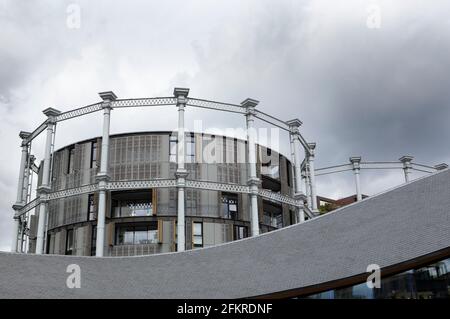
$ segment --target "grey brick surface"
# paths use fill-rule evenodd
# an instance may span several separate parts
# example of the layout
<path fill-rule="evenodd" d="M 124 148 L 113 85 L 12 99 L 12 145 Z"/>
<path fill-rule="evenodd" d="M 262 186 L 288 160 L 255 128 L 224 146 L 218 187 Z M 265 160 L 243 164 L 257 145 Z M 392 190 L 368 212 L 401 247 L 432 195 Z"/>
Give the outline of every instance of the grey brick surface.
<path fill-rule="evenodd" d="M 254 296 L 317 284 L 364 273 L 368 264 L 374 263 L 384 267 L 410 260 L 450 246 L 450 170 L 445 170 L 302 224 L 289 227 L 260 236 L 209 248 L 177 253 L 135 257 L 104 258 L 0 253 L 0 298 L 228 298 Z M 78 264 L 81 268 L 81 289 L 66 288 L 66 267 L 70 264 Z"/>

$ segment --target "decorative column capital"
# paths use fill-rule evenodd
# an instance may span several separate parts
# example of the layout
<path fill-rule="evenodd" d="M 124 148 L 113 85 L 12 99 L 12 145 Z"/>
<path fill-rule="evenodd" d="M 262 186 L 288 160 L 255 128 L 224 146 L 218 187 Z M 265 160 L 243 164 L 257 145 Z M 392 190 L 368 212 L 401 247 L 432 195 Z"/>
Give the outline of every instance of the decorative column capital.
<path fill-rule="evenodd" d="M 24 131 L 20 131 L 19 136 L 22 140 L 21 146 L 26 146 L 29 144 L 25 141 L 31 136 L 31 133 L 29 132 Z"/>
<path fill-rule="evenodd" d="M 250 194 L 255 195 L 259 194 L 258 193 L 258 189 L 261 184 L 261 180 L 259 178 L 255 177 L 250 177 L 247 182 L 249 187 L 250 193 Z"/>
<path fill-rule="evenodd" d="M 314 158 L 315 154 L 316 143 L 314 142 L 312 142 L 307 144 L 309 149 L 309 155 L 308 157 Z"/>
<path fill-rule="evenodd" d="M 106 177 L 102 179 L 98 180 L 98 190 L 100 191 L 104 191 L 104 192 L 108 190 L 108 182 L 110 178 L 109 177 L 108 175 L 107 177 Z"/>
<path fill-rule="evenodd" d="M 247 184 L 250 186 L 257 185 L 255 186 L 260 186 L 261 184 L 261 180 L 257 177 L 251 177 L 247 180 Z"/>
<path fill-rule="evenodd" d="M 247 116 L 252 116 L 256 115 L 256 111 L 255 108 L 259 103 L 259 101 L 249 98 L 248 98 L 241 102 L 241 106 L 244 108 L 246 108 L 247 114 Z"/>
<path fill-rule="evenodd" d="M 99 172 L 95 177 L 95 181 L 100 184 L 100 183 L 104 182 L 106 183 L 110 181 L 111 179 L 110 175 L 108 173 L 104 172 Z"/>
<path fill-rule="evenodd" d="M 117 98 L 117 96 L 111 91 L 107 91 L 103 92 L 100 92 L 98 93 L 101 98 L 103 99 L 102 108 L 107 108 L 111 109 L 111 102 L 115 101 Z"/>
<path fill-rule="evenodd" d="M 26 205 L 23 203 L 16 203 L 12 206 L 13 210 L 18 211 L 24 207 Z M 14 218 L 18 218 L 15 214 L 14 217 Z"/>
<path fill-rule="evenodd" d="M 48 193 L 44 192 L 39 192 L 39 196 L 38 197 L 39 203 L 45 203 L 49 201 L 49 197 Z"/>
<path fill-rule="evenodd" d="M 186 178 L 188 175 L 188 174 L 187 170 L 183 169 L 178 169 L 175 174 L 176 178 L 177 178 L 176 183 L 177 187 L 185 187 L 186 185 Z"/>
<path fill-rule="evenodd" d="M 36 189 L 37 193 L 41 194 L 40 195 L 40 197 L 45 198 L 43 197 L 46 193 L 47 194 L 51 192 L 51 187 L 47 185 L 42 185 L 40 186 Z"/>
<path fill-rule="evenodd" d="M 175 171 L 175 176 L 178 178 L 186 178 L 188 175 L 188 171 L 185 169 L 177 169 L 176 173 Z"/>
<path fill-rule="evenodd" d="M 60 113 L 61 115 L 61 111 L 58 110 L 54 108 L 49 107 L 42 111 L 48 117 L 47 122 L 47 124 L 55 124 L 56 122 L 56 118 Z"/>
<path fill-rule="evenodd" d="M 177 106 L 180 105 L 185 105 L 187 102 L 187 97 L 189 93 L 189 88 L 179 88 L 175 87 L 173 93 L 174 95 L 177 99 Z"/>
<path fill-rule="evenodd" d="M 302 203 L 303 203 L 307 200 L 307 196 L 305 194 L 301 193 L 295 193 L 293 196 L 294 199 L 301 202 Z M 302 205 L 303 207 L 303 204 Z"/>
<path fill-rule="evenodd" d="M 399 161 L 403 163 L 404 167 L 410 168 L 411 167 L 411 163 L 414 158 L 413 156 L 406 155 L 399 158 Z"/>
<path fill-rule="evenodd" d="M 286 123 L 289 127 L 290 131 L 290 133 L 295 135 L 299 134 L 299 127 L 303 124 L 298 118 L 287 121 Z"/>
<path fill-rule="evenodd" d="M 358 170 L 360 169 L 361 157 L 362 156 L 353 156 L 355 157 L 350 157 L 349 160 L 350 162 L 353 166 L 353 170 Z"/>
<path fill-rule="evenodd" d="M 448 168 L 449 167 L 448 164 L 444 163 L 440 163 L 442 164 L 438 164 L 433 167 L 437 170 L 443 170 Z"/>
<path fill-rule="evenodd" d="M 19 136 L 22 140 L 24 140 L 30 137 L 31 135 L 31 133 L 29 132 L 24 131 L 20 131 Z"/>

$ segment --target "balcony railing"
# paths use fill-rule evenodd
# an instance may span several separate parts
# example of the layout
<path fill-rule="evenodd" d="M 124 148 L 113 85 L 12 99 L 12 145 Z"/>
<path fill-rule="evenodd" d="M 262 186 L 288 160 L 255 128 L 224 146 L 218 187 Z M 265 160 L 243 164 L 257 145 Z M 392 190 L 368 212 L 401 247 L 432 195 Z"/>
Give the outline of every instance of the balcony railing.
<path fill-rule="evenodd" d="M 110 247 L 108 251 L 108 255 L 116 257 L 121 256 L 129 256 L 148 255 L 162 252 L 161 251 L 161 244 L 137 244 L 135 245 L 118 245 Z"/>

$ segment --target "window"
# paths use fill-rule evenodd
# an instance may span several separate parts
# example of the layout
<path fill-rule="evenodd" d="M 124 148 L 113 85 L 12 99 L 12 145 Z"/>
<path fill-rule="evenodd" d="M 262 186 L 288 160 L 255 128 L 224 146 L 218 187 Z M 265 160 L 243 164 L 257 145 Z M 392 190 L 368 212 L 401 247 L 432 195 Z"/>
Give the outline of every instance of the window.
<path fill-rule="evenodd" d="M 291 162 L 287 161 L 286 160 L 287 165 L 286 166 L 287 170 L 286 174 L 287 178 L 287 184 L 290 188 L 292 185 L 291 186 L 292 180 L 292 166 Z"/>
<path fill-rule="evenodd" d="M 66 235 L 66 242 L 65 255 L 71 255 L 73 254 L 74 242 L 74 230 L 72 229 L 68 229 Z"/>
<path fill-rule="evenodd" d="M 379 288 L 368 288 L 366 282 L 347 287 L 339 288 L 312 295 L 306 296 L 306 298 L 315 299 L 448 299 L 450 295 L 448 288 L 450 285 L 450 259 L 445 259 L 423 267 L 410 269 L 398 274 L 387 276 L 382 276 Z"/>
<path fill-rule="evenodd" d="M 289 210 L 290 221 L 290 225 L 291 225 L 295 224 L 297 219 L 296 214 L 296 212 L 292 210 Z"/>
<path fill-rule="evenodd" d="M 71 147 L 70 147 L 68 151 L 69 151 L 68 161 L 67 170 L 67 174 L 69 174 L 73 172 L 74 170 L 74 163 L 75 147 L 73 146 Z"/>
<path fill-rule="evenodd" d="M 177 136 L 175 135 L 170 135 L 169 140 L 169 162 L 173 162 L 176 163 L 177 161 Z"/>
<path fill-rule="evenodd" d="M 248 233 L 247 228 L 246 226 L 235 225 L 234 228 L 234 238 L 235 240 L 242 239 L 248 237 Z"/>
<path fill-rule="evenodd" d="M 51 237 L 51 234 L 49 233 L 47 233 L 46 246 L 46 254 L 50 254 Z"/>
<path fill-rule="evenodd" d="M 194 134 L 189 134 L 191 135 L 186 136 L 186 163 L 195 163 L 195 141 Z"/>
<path fill-rule="evenodd" d="M 194 248 L 203 247 L 203 223 L 201 222 L 193 222 L 193 246 Z"/>
<path fill-rule="evenodd" d="M 96 214 L 94 200 L 94 194 L 89 194 L 88 197 L 88 221 L 91 221 L 96 219 Z"/>
<path fill-rule="evenodd" d="M 92 227 L 91 240 L 91 256 L 95 256 L 96 254 L 96 243 L 97 231 L 97 227 L 95 226 Z"/>
<path fill-rule="evenodd" d="M 124 192 L 114 193 L 112 196 L 112 214 L 114 218 L 123 217 L 152 216 L 154 212 L 153 207 L 153 194 L 151 189 L 150 191 L 140 192 Z"/>
<path fill-rule="evenodd" d="M 185 209 L 187 213 L 188 214 L 192 215 L 196 215 L 197 209 L 197 203 L 199 198 L 198 193 L 200 192 L 194 189 L 189 189 L 185 191 Z"/>
<path fill-rule="evenodd" d="M 97 166 L 97 141 L 93 141 L 91 145 L 91 155 L 90 168 L 96 168 Z"/>
<path fill-rule="evenodd" d="M 263 224 L 276 228 L 281 228 L 283 227 L 283 223 L 282 208 L 281 206 L 271 202 L 265 201 L 263 201 Z"/>
<path fill-rule="evenodd" d="M 124 217 L 147 216 L 152 216 L 152 204 L 150 200 L 130 200 L 128 201 L 124 200 L 118 201 L 113 199 L 113 205 L 114 217 Z"/>
<path fill-rule="evenodd" d="M 263 211 L 263 218 L 264 224 L 269 225 L 276 228 L 282 228 L 283 224 L 282 214 L 281 213 L 277 214 L 277 213 Z"/>
<path fill-rule="evenodd" d="M 237 148 L 238 142 L 236 138 L 223 137 L 224 153 L 224 162 L 222 163 L 233 164 L 237 164 L 238 160 L 237 156 L 238 154 L 238 150 Z"/>
<path fill-rule="evenodd" d="M 158 244 L 158 234 L 157 223 L 149 223 L 151 224 L 137 225 L 120 225 L 116 227 L 116 245 L 126 245 L 149 244 Z"/>
<path fill-rule="evenodd" d="M 223 193 L 222 194 L 221 202 L 222 217 L 225 218 L 234 220 L 238 219 L 238 199 L 237 194 Z"/>

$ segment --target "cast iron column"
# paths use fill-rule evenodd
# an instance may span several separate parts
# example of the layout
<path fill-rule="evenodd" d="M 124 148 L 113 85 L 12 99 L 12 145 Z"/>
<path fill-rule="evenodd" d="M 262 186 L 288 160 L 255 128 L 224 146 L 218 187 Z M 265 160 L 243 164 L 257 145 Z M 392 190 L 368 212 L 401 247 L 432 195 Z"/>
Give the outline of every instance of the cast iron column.
<path fill-rule="evenodd" d="M 177 215 L 177 251 L 184 251 L 185 249 L 185 198 L 185 190 L 186 178 L 188 174 L 187 170 L 185 168 L 185 132 L 184 115 L 187 98 L 189 92 L 189 88 L 174 88 L 174 95 L 177 99 L 178 115 L 178 127 L 177 150 L 177 170 L 175 174 L 177 181 L 178 197 L 177 206 L 178 204 Z"/>
<path fill-rule="evenodd" d="M 309 169 L 310 177 L 309 175 L 311 186 L 311 209 L 316 213 L 318 209 L 317 204 L 316 179 L 315 181 L 315 167 L 314 163 L 315 157 L 315 153 L 316 143 L 308 143 L 309 149 L 308 161 L 309 165 Z"/>
<path fill-rule="evenodd" d="M 413 157 L 411 156 L 405 155 L 407 156 L 403 156 L 398 160 L 403 163 L 403 167 L 405 179 L 406 184 L 407 183 L 410 181 L 410 177 L 411 171 L 410 171 L 412 167 L 411 163 L 413 159 Z"/>
<path fill-rule="evenodd" d="M 300 200 L 301 200 L 303 194 L 302 189 L 301 164 L 300 156 L 300 152 L 301 144 L 299 138 L 299 128 L 302 124 L 301 120 L 295 119 L 287 122 L 290 129 L 290 137 L 293 142 L 294 156 L 294 162 L 295 184 L 295 192 L 294 196 Z M 304 212 L 303 207 L 298 207 L 297 217 L 297 221 L 301 223 L 305 221 L 305 216 Z"/>
<path fill-rule="evenodd" d="M 260 185 L 260 181 L 257 176 L 256 169 L 256 162 L 257 164 L 256 155 L 256 130 L 254 126 L 254 117 L 256 113 L 255 108 L 259 102 L 255 100 L 251 99 L 247 99 L 241 103 L 242 107 L 246 108 L 247 139 L 248 165 L 248 184 L 250 192 L 251 224 L 251 235 L 255 236 L 259 235 L 259 225 L 258 202 L 258 186 Z"/>
<path fill-rule="evenodd" d="M 360 184 L 360 167 L 361 157 L 350 157 L 349 160 L 352 165 L 353 173 L 354 171 L 356 189 L 357 201 L 361 201 L 362 200 L 362 196 Z"/>
<path fill-rule="evenodd" d="M 20 225 L 19 218 L 17 215 L 19 210 L 24 206 L 25 202 L 23 196 L 23 190 L 25 174 L 25 167 L 29 156 L 28 151 L 28 144 L 24 141 L 32 134 L 28 132 L 21 131 L 19 135 L 22 140 L 21 146 L 22 150 L 21 157 L 19 172 L 18 186 L 17 193 L 16 202 L 13 206 L 15 213 L 13 219 L 13 228 L 11 246 L 11 252 L 17 252 L 18 238 Z"/>
<path fill-rule="evenodd" d="M 303 175 L 305 183 L 305 195 L 307 199 L 307 205 L 312 211 L 312 209 L 311 188 L 309 166 L 308 162 L 306 162 L 305 165 L 305 170 L 303 171 Z"/>
<path fill-rule="evenodd" d="M 47 131 L 43 167 L 42 182 L 37 191 L 38 191 L 41 202 L 39 206 L 39 212 L 37 233 L 36 248 L 36 254 L 44 254 L 44 242 L 45 230 L 48 208 L 47 194 L 51 191 L 50 178 L 51 153 L 54 130 L 56 123 L 56 118 L 61 112 L 53 108 L 47 108 L 42 112 L 48 117 L 47 124 Z"/>
<path fill-rule="evenodd" d="M 109 146 L 110 124 L 111 111 L 112 109 L 111 103 L 117 99 L 117 96 L 111 91 L 98 93 L 103 100 L 102 106 L 103 110 L 103 129 L 101 149 L 100 172 L 95 176 L 98 183 L 99 191 L 99 198 L 97 220 L 96 249 L 96 256 L 100 257 L 104 256 L 105 229 L 106 207 L 106 200 L 107 184 L 110 179 L 109 172 Z"/>

